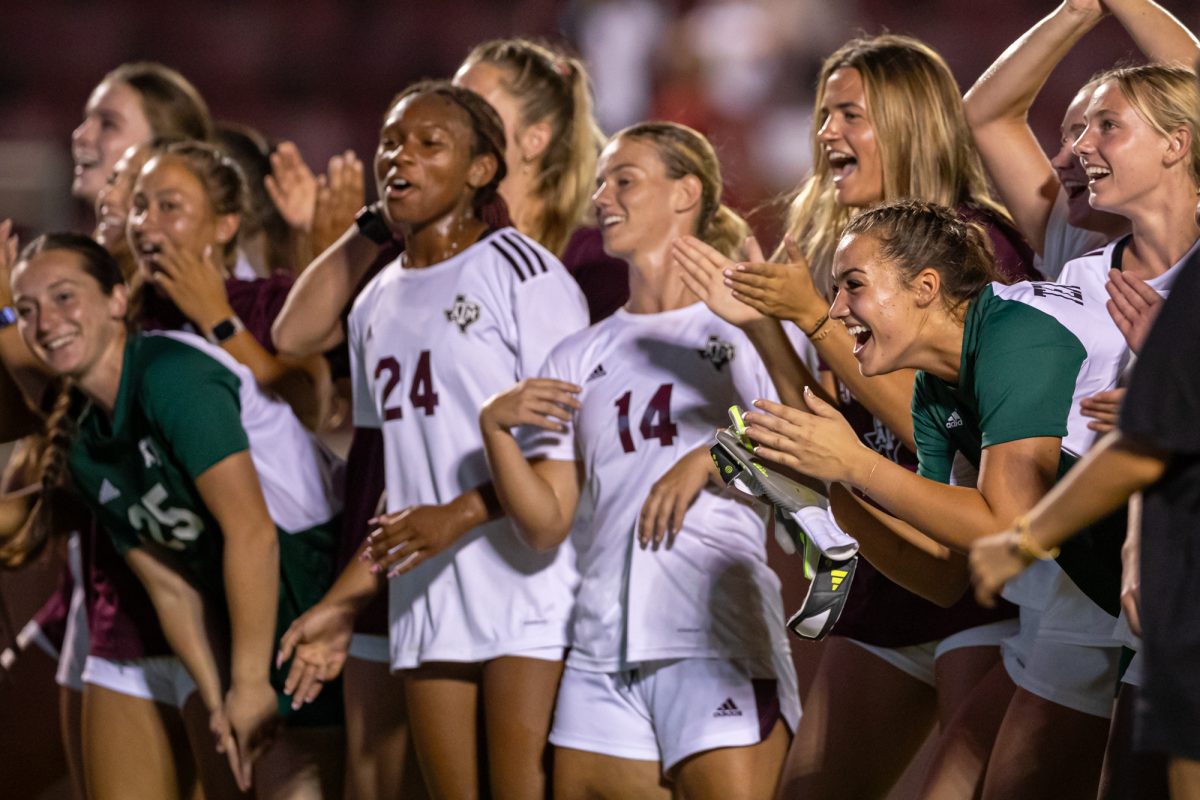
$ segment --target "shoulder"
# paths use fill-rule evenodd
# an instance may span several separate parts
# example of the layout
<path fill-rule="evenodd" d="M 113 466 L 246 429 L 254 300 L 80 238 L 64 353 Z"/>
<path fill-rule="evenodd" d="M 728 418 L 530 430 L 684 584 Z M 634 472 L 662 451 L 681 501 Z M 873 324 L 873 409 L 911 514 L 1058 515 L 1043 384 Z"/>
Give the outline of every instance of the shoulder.
<path fill-rule="evenodd" d="M 602 322 L 586 327 L 566 335 L 551 349 L 547 357 L 547 364 L 551 366 L 555 372 L 565 377 L 578 371 L 585 362 L 589 362 L 595 354 L 606 349 L 607 345 L 613 341 L 615 328 L 611 317 Z"/>
<path fill-rule="evenodd" d="M 358 293 L 351 305 L 348 319 L 352 325 L 364 315 L 369 313 L 378 305 L 380 298 L 386 291 L 386 287 L 390 283 L 389 279 L 399 268 L 399 256 L 395 257 L 391 262 L 381 267 L 367 280 Z"/>
<path fill-rule="evenodd" d="M 496 230 L 482 239 L 475 247 L 475 257 L 488 265 L 497 275 L 502 276 L 509 282 L 524 284 L 537 280 L 543 276 L 556 274 L 565 275 L 566 271 L 559 259 L 539 243 L 511 227 Z"/>
<path fill-rule="evenodd" d="M 133 349 L 135 355 L 132 363 L 125 367 L 138 369 L 142 394 L 156 394 L 159 390 L 177 397 L 203 383 L 215 380 L 240 381 L 227 365 L 209 352 L 212 346 L 195 334 L 179 331 L 143 334 L 138 336 Z"/>

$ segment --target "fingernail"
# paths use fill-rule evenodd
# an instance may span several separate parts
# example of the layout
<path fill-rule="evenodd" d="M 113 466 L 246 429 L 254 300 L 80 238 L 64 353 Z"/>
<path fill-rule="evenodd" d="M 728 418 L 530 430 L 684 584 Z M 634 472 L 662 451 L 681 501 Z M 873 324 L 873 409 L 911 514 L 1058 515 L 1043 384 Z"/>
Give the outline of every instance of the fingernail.
<path fill-rule="evenodd" d="M 381 569 L 380 565 L 374 563 L 370 566 L 369 570 L 372 574 L 376 575 L 380 573 Z"/>

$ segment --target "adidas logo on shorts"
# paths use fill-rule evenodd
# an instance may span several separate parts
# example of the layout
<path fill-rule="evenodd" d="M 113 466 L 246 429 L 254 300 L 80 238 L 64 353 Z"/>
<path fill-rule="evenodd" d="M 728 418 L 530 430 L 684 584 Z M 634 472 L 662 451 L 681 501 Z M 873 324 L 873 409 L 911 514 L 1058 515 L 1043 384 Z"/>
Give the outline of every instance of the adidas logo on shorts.
<path fill-rule="evenodd" d="M 713 718 L 720 717 L 739 717 L 743 715 L 741 710 L 739 709 L 731 698 L 727 698 L 718 708 L 713 714 Z"/>

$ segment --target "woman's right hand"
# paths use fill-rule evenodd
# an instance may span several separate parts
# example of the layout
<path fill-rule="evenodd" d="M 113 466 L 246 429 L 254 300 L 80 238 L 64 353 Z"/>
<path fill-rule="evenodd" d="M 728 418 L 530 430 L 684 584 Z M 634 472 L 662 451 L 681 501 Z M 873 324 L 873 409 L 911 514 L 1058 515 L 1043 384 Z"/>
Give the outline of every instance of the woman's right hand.
<path fill-rule="evenodd" d="M 583 390 L 580 386 L 559 380 L 546 378 L 530 378 L 522 381 L 505 391 L 494 395 L 485 402 L 481 410 L 480 423 L 484 430 L 508 430 L 521 425 L 530 425 L 546 430 L 561 433 L 567 431 L 566 424 L 581 406 L 577 396 Z"/>
<path fill-rule="evenodd" d="M 232 735 L 233 754 L 227 753 L 237 784 L 242 791 L 248 791 L 252 786 L 253 763 L 260 756 L 272 739 L 279 724 L 275 690 L 265 681 L 249 685 L 234 684 L 226 695 L 223 714 Z"/>
<path fill-rule="evenodd" d="M 698 296 L 713 313 L 732 325 L 744 327 L 762 320 L 763 316 L 759 311 L 743 302 L 731 292 L 726 276 L 738 265 L 713 247 L 693 236 L 685 236 L 676 240 L 672 247 L 672 259 L 680 269 L 680 277 L 686 288 Z M 761 251 L 752 237 L 747 240 L 748 256 L 761 258 Z"/>
<path fill-rule="evenodd" d="M 790 237 L 785 237 L 784 246 L 791 263 L 781 264 L 765 261 L 760 253 L 748 263 L 738 264 L 726 273 L 726 282 L 737 299 L 765 315 L 781 320 L 790 320 L 809 333 L 828 312 L 830 304 L 816 289 L 807 261 L 798 246 Z"/>
<path fill-rule="evenodd" d="M 308 232 L 312 229 L 317 192 L 317 180 L 295 144 L 289 141 L 282 141 L 270 156 L 272 172 L 263 179 L 268 194 L 284 220 L 291 228 Z"/>
<path fill-rule="evenodd" d="M 292 697 L 292 709 L 298 709 L 304 704 L 313 702 L 319 695 L 325 683 L 336 679 L 341 672 L 347 658 L 353 631 L 354 611 L 340 604 L 320 601 L 295 619 L 281 638 L 275 666 L 280 669 L 290 658 L 292 663 L 283 687 L 284 694 Z"/>

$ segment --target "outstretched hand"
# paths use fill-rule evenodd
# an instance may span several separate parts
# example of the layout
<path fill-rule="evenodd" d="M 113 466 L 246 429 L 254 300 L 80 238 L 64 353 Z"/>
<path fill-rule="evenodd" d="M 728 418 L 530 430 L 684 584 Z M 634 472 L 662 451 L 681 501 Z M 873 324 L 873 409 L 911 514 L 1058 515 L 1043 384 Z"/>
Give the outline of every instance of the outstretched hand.
<path fill-rule="evenodd" d="M 685 286 L 702 300 L 715 314 L 731 324 L 744 327 L 763 318 L 761 314 L 735 297 L 728 286 L 725 277 L 736 264 L 719 251 L 694 236 L 684 236 L 673 242 L 672 257 L 676 265 L 680 267 L 680 276 Z M 761 259 L 761 250 L 751 236 L 746 243 L 746 250 Z"/>
<path fill-rule="evenodd" d="M 291 228 L 307 232 L 312 228 L 317 192 L 317 180 L 295 144 L 289 140 L 280 143 L 270 157 L 272 172 L 263 179 L 268 194 L 283 218 Z"/>
<path fill-rule="evenodd" d="M 343 153 L 330 158 L 326 174 L 318 177 L 311 233 L 314 253 L 321 253 L 335 242 L 354 222 L 356 215 L 363 206 L 365 189 L 363 165 L 353 150 L 347 150 Z"/>
<path fill-rule="evenodd" d="M 747 263 L 738 264 L 726 273 L 726 285 L 730 287 L 734 297 L 763 314 L 781 320 L 790 320 L 807 332 L 812 330 L 829 309 L 829 303 L 816 289 L 807 261 L 797 244 L 789 237 L 785 237 L 784 247 L 790 261 L 786 264 L 768 262 L 762 258 L 761 251 Z"/>
<path fill-rule="evenodd" d="M 1147 335 L 1164 303 L 1161 295 L 1141 279 L 1118 270 L 1109 270 L 1109 282 L 1105 285 L 1110 297 L 1106 305 L 1110 315 L 1119 328 L 1131 350 L 1139 354 Z"/>
<path fill-rule="evenodd" d="M 317 699 L 326 682 L 336 679 L 340 674 L 348 656 L 354 621 L 353 611 L 337 604 L 323 601 L 314 605 L 293 621 L 280 640 L 275 666 L 280 669 L 290 659 L 292 663 L 283 687 L 284 694 L 292 697 L 292 708 L 296 709 Z"/>

